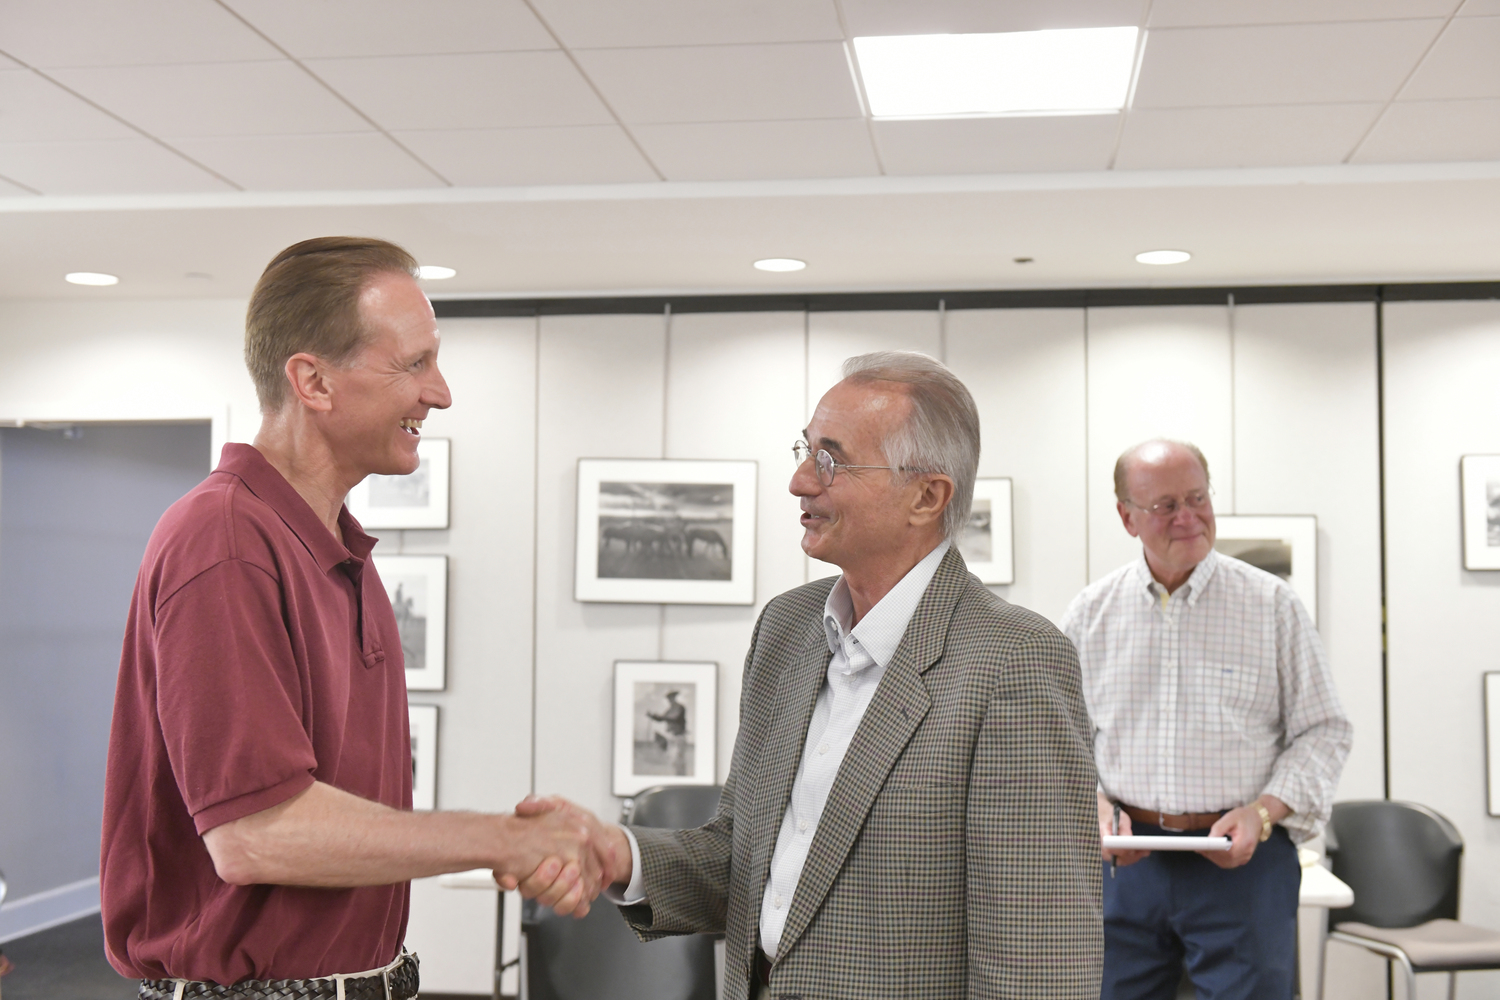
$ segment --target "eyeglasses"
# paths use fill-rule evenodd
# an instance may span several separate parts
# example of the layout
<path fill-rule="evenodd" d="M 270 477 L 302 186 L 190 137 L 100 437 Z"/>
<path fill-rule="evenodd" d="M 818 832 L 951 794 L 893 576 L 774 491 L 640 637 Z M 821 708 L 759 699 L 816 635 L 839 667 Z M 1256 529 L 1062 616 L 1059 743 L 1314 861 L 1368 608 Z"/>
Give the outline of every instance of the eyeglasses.
<path fill-rule="evenodd" d="M 836 462 L 826 450 L 821 449 L 814 451 L 806 441 L 797 441 L 792 447 L 793 454 L 799 466 L 810 457 L 814 459 L 818 480 L 826 488 L 831 486 L 838 469 L 876 469 L 895 470 L 892 466 L 854 465 Z"/>
<path fill-rule="evenodd" d="M 1211 487 L 1205 491 L 1193 491 L 1180 500 L 1176 498 L 1167 498 L 1149 506 L 1143 506 L 1128 500 L 1122 501 L 1128 505 L 1156 517 L 1169 519 L 1184 507 L 1193 511 L 1200 510 L 1209 504 L 1213 491 Z"/>

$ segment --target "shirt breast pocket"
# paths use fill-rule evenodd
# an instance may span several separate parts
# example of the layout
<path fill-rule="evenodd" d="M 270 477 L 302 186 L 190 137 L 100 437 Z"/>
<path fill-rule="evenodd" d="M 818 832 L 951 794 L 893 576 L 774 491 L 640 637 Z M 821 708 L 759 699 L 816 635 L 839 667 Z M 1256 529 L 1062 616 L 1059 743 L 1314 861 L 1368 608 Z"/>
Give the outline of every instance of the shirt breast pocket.
<path fill-rule="evenodd" d="M 1204 728 L 1210 731 L 1243 733 L 1258 728 L 1256 720 L 1265 714 L 1266 704 L 1273 695 L 1272 685 L 1266 682 L 1257 669 L 1239 664 L 1209 661 L 1201 664 L 1197 671 L 1199 702 Z"/>

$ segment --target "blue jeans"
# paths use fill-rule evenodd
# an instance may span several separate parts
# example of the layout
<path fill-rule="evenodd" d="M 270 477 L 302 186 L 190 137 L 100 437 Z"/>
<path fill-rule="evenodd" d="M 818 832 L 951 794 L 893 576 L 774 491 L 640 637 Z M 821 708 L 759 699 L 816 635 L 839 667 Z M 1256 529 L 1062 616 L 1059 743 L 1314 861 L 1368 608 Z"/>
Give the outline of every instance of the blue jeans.
<path fill-rule="evenodd" d="M 1194 852 L 1156 852 L 1110 877 L 1108 862 L 1103 866 L 1105 953 L 1101 1000 L 1173 1000 L 1184 964 L 1201 1000 L 1292 1000 L 1296 965 L 1296 920 L 1301 874 L 1295 848 L 1284 829 L 1277 827 L 1244 867 L 1224 870 Z M 1132 829 L 1138 835 L 1169 835 L 1177 832 L 1138 822 Z"/>

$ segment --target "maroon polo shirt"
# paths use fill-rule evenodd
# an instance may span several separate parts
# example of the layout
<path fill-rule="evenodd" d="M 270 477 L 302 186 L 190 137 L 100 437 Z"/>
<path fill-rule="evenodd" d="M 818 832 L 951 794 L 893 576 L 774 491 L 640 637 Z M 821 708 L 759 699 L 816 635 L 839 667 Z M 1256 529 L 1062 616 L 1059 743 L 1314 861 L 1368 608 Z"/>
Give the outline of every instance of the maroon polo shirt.
<path fill-rule="evenodd" d="M 228 444 L 217 470 L 164 514 L 150 540 L 136 584 L 122 654 L 107 766 L 101 861 L 101 891 L 107 955 L 120 974 L 137 978 L 180 978 L 230 984 L 246 979 L 294 979 L 370 970 L 393 960 L 405 935 L 409 884 L 343 890 L 225 883 L 217 875 L 201 835 L 217 826 L 280 804 L 319 781 L 394 808 L 410 809 L 412 781 L 404 669 L 396 621 L 369 554 L 376 541 L 343 509 L 340 544 L 278 471 L 253 446 Z"/>

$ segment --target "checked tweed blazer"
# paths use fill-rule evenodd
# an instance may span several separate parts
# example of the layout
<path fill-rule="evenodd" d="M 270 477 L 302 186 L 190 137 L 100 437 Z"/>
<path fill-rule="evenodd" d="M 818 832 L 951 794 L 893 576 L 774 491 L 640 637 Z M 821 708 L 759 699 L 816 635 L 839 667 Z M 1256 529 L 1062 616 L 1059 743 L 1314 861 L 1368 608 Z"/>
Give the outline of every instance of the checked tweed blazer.
<path fill-rule="evenodd" d="M 844 758 L 811 845 L 770 976 L 770 996 L 806 1000 L 903 997 L 1098 1000 L 1102 959 L 1101 866 L 1091 737 L 1076 654 L 1069 640 L 1041 617 L 996 598 L 970 575 L 955 548 L 947 553 L 922 599 Z M 795 589 L 770 601 L 756 626 L 745 668 L 738 739 L 718 813 L 705 827 L 680 831 L 632 828 L 640 846 L 647 902 L 620 910 L 645 940 L 673 934 L 723 931 L 726 937 L 725 997 L 745 1000 L 750 988 L 763 892 L 815 703 L 831 656 L 821 620 L 832 578 Z"/>

